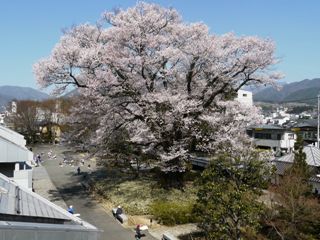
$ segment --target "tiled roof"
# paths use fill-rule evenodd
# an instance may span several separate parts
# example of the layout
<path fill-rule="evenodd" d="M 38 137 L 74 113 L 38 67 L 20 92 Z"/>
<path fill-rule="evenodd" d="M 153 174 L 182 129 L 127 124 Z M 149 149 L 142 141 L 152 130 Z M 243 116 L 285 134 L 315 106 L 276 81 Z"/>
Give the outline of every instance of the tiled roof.
<path fill-rule="evenodd" d="M 274 172 L 278 175 L 283 175 L 286 170 L 292 165 L 292 163 L 286 162 L 277 161 L 273 161 L 273 165 L 274 164 L 276 168 L 276 172 Z"/>
<path fill-rule="evenodd" d="M 298 123 L 293 126 L 297 128 L 301 127 L 299 128 L 306 127 L 317 127 L 317 119 L 307 119 L 305 120 L 301 121 L 303 122 L 298 122 Z"/>
<path fill-rule="evenodd" d="M 304 147 L 302 151 L 306 153 L 306 161 L 309 166 L 319 167 L 320 165 L 320 149 L 314 146 L 309 145 Z M 293 163 L 294 159 L 294 153 L 291 153 L 276 159 L 275 162 L 280 162 Z"/>

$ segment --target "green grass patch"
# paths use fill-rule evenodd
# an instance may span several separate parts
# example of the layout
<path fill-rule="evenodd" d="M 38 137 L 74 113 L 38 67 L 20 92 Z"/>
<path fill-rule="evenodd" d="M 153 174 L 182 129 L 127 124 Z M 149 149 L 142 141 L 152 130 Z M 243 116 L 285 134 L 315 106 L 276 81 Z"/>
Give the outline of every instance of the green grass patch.
<path fill-rule="evenodd" d="M 161 223 L 165 225 L 172 226 L 178 224 L 183 224 L 195 222 L 195 217 L 192 212 L 193 208 L 193 204 L 194 205 L 192 201 L 179 202 L 175 201 L 156 201 L 152 203 L 150 207 L 152 215 Z"/>

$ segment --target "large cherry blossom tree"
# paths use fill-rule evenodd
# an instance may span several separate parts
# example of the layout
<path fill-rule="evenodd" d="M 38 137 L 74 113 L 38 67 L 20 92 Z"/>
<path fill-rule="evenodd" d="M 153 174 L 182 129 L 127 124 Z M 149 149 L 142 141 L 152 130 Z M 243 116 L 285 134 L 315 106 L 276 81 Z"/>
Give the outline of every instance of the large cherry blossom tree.
<path fill-rule="evenodd" d="M 104 13 L 101 21 L 97 25 L 85 24 L 76 26 L 65 32 L 49 56 L 34 65 L 34 72 L 40 86 L 45 88 L 54 86 L 54 93 L 62 94 L 70 85 L 78 88 L 81 95 L 81 103 L 76 111 L 79 119 L 74 121 L 93 121 L 95 126 L 91 139 L 97 144 L 105 145 L 116 130 L 126 130 L 130 144 L 137 146 L 146 154 L 150 154 L 161 163 L 165 171 L 184 170 L 184 163 L 191 151 L 200 151 L 210 154 L 228 149 L 241 149 L 243 142 L 247 140 L 244 129 L 248 124 L 258 121 L 258 109 L 240 104 L 235 99 L 237 91 L 247 85 L 273 84 L 282 76 L 273 69 L 277 61 L 274 55 L 275 45 L 271 40 L 250 36 L 239 37 L 232 33 L 221 35 L 212 34 L 204 23 L 185 23 L 176 10 L 165 8 L 155 4 L 140 2 L 135 6 L 127 9 Z"/>

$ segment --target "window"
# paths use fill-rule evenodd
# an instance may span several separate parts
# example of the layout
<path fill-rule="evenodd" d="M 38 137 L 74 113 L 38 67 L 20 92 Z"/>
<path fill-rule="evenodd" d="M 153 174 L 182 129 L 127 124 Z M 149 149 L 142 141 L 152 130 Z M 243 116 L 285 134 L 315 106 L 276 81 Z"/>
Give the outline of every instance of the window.
<path fill-rule="evenodd" d="M 256 139 L 271 139 L 271 134 L 269 133 L 255 133 L 254 136 Z"/>
<path fill-rule="evenodd" d="M 243 97 L 247 97 L 247 94 L 243 94 Z"/>
<path fill-rule="evenodd" d="M 277 134 L 277 140 L 281 140 L 281 134 Z"/>

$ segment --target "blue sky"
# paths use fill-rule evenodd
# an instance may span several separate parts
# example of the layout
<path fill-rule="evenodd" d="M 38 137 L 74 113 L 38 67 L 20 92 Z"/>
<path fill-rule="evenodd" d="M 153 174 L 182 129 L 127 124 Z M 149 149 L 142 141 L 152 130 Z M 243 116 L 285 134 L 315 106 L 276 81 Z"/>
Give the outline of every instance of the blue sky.
<path fill-rule="evenodd" d="M 166 7 L 174 7 L 180 12 L 186 22 L 203 22 L 208 25 L 212 33 L 220 34 L 232 31 L 238 35 L 254 35 L 273 39 L 277 47 L 276 55 L 281 59 L 281 63 L 277 65 L 277 69 L 283 72 L 286 76 L 285 81 L 290 82 L 320 77 L 320 1 L 314 0 L 225 0 L 155 0 L 154 2 Z M 32 66 L 37 60 L 50 54 L 52 48 L 59 41 L 62 29 L 78 24 L 87 22 L 94 23 L 100 18 L 102 12 L 118 7 L 126 8 L 135 4 L 135 0 L 50 0 L 1 0 L 0 5 L 0 29 L 1 33 L 0 40 L 0 85 L 12 85 L 37 87 L 32 71 Z"/>

